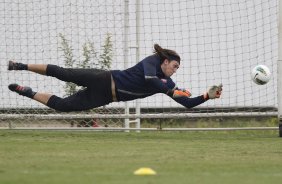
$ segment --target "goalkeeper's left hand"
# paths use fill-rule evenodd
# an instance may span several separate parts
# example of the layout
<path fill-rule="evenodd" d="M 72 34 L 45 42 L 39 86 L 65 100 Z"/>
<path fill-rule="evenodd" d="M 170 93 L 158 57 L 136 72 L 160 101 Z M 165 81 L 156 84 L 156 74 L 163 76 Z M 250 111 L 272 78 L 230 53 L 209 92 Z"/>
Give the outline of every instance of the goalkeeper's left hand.
<path fill-rule="evenodd" d="M 209 87 L 206 93 L 204 93 L 204 96 L 205 100 L 211 99 L 220 98 L 222 91 L 222 89 L 223 85 L 221 84 L 217 85 L 216 85 Z"/>

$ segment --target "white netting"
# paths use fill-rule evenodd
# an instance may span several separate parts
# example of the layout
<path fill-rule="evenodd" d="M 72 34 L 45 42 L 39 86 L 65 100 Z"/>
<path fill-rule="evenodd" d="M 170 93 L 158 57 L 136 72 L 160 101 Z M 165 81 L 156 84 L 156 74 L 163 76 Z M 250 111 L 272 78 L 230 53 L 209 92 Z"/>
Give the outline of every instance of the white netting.
<path fill-rule="evenodd" d="M 113 53 L 111 69 L 125 69 L 125 66 L 133 66 L 136 62 L 136 48 L 139 47 L 140 59 L 152 54 L 153 44 L 158 42 L 162 47 L 176 50 L 182 58 L 181 66 L 176 75 L 172 77 L 179 87 L 188 88 L 196 96 L 203 93 L 209 85 L 223 83 L 223 94 L 221 99 L 208 101 L 192 111 L 203 112 L 223 112 L 240 111 L 240 113 L 276 111 L 277 103 L 277 81 L 278 37 L 277 23 L 278 5 L 277 0 L 244 0 L 228 1 L 206 0 L 197 1 L 175 0 L 141 1 L 138 6 L 135 1 L 129 1 L 128 9 L 124 7 L 128 1 L 103 0 L 39 1 L 27 0 L 23 1 L 8 1 L 0 2 L 0 27 L 1 90 L 0 94 L 2 114 L 21 113 L 31 113 L 35 114 L 48 113 L 49 109 L 38 103 L 10 92 L 7 87 L 9 83 L 17 83 L 30 86 L 36 90 L 64 96 L 66 92 L 64 87 L 65 83 L 56 79 L 24 71 L 7 71 L 7 61 L 11 59 L 25 63 L 35 63 L 54 64 L 65 66 L 65 57 L 62 47 L 62 34 L 70 47 L 75 62 L 73 66 L 78 67 L 84 59 L 82 46 L 86 43 L 93 43 L 97 55 L 96 60 L 102 53 L 106 38 L 110 35 Z M 167 96 L 159 94 L 140 101 L 142 113 L 183 113 L 191 111 L 177 104 Z M 253 83 L 250 76 L 252 68 L 258 64 L 264 64 L 269 67 L 273 75 L 271 80 L 267 85 L 259 86 Z M 124 103 L 114 103 L 96 111 L 93 113 L 112 114 L 124 113 Z M 126 64 L 124 53 L 128 49 L 128 60 Z M 126 23 L 125 16 L 128 15 L 128 27 L 124 27 Z M 135 102 L 129 102 L 130 107 L 135 108 Z M 89 64 L 93 67 L 96 61 L 92 60 Z M 138 46 L 136 40 L 140 38 Z M 138 19 L 139 24 L 135 24 Z M 126 44 L 128 48 L 124 48 Z"/>

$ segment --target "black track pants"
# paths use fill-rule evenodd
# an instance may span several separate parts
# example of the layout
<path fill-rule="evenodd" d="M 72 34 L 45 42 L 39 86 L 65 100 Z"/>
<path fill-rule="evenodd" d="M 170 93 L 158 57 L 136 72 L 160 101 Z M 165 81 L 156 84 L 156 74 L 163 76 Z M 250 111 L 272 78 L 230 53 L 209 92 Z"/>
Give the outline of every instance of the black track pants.
<path fill-rule="evenodd" d="M 54 65 L 47 65 L 46 75 L 49 76 L 55 77 L 63 81 L 68 82 L 72 82 L 80 86 L 86 87 L 85 89 L 81 90 L 74 94 L 65 98 L 61 98 L 54 95 L 50 97 L 49 101 L 47 102 L 47 106 L 56 110 L 66 112 L 87 110 L 93 108 L 102 106 L 107 104 L 113 101 L 112 99 L 111 84 L 111 72 L 97 69 L 80 69 L 64 68 Z"/>

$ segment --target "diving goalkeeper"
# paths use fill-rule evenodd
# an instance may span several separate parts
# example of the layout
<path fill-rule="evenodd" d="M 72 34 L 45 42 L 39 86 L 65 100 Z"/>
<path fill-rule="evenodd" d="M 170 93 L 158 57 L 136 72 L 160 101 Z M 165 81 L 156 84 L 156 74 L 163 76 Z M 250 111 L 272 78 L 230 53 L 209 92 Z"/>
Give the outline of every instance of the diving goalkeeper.
<path fill-rule="evenodd" d="M 191 93 L 187 90 L 179 89 L 170 77 L 176 72 L 180 65 L 180 57 L 175 51 L 163 48 L 156 43 L 154 46 L 154 54 L 147 57 L 132 67 L 125 70 L 114 70 L 108 71 L 97 69 L 83 69 L 63 68 L 55 65 L 35 64 L 25 64 L 12 61 L 9 61 L 8 70 L 28 70 L 40 74 L 53 77 L 66 82 L 72 82 L 85 88 L 65 98 L 61 98 L 56 95 L 34 91 L 29 87 L 16 84 L 11 84 L 7 87 L 20 95 L 30 98 L 58 111 L 66 112 L 86 110 L 106 105 L 112 102 L 124 101 L 128 101 L 140 98 L 144 98 L 158 93 L 162 93 L 167 95 L 180 104 L 188 108 L 191 108 L 201 104 L 210 99 L 220 98 L 222 91 L 222 85 L 216 85 L 209 88 L 206 92 L 199 96 L 191 98 Z"/>

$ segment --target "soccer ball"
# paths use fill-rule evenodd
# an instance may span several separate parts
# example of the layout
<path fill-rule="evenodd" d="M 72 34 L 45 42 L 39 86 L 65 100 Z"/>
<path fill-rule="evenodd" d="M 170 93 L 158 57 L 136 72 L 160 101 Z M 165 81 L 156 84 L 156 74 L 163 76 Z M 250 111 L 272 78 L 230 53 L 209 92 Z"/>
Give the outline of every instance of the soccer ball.
<path fill-rule="evenodd" d="M 268 67 L 264 65 L 258 65 L 254 67 L 252 71 L 252 79 L 255 83 L 259 85 L 263 85 L 269 82 L 269 81 L 271 77 L 271 73 Z"/>

